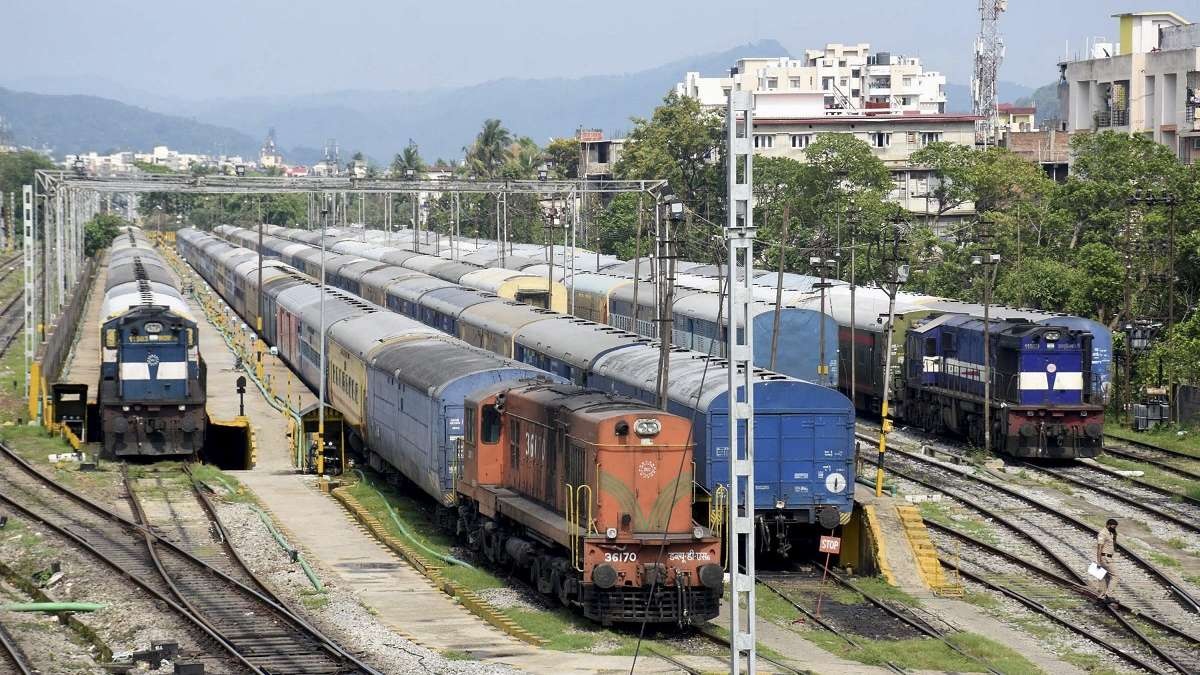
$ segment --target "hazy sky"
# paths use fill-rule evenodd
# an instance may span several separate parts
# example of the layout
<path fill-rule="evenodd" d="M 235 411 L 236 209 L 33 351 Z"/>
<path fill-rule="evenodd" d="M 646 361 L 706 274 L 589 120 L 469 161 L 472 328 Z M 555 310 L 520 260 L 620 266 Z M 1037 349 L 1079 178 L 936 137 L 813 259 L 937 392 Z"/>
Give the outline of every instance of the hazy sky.
<path fill-rule="evenodd" d="M 503 77 L 573 76 L 637 71 L 691 55 L 722 50 L 757 39 L 775 38 L 794 53 L 829 42 L 870 42 L 873 48 L 923 57 L 927 68 L 943 71 L 953 83 L 970 81 L 973 37 L 978 28 L 976 0 L 856 0 L 849 2 L 742 0 L 592 0 L 429 1 L 229 0 L 15 0 L 5 3 L 5 36 L 0 42 L 0 83 L 37 78 L 97 78 L 168 97 L 200 97 L 319 92 L 340 89 L 403 89 L 468 84 Z M 1200 21 L 1200 0 L 1011 0 L 1001 29 L 1008 47 L 1000 78 L 1034 86 L 1054 80 L 1067 43 L 1074 52 L 1091 36 L 1116 36 L 1115 12 L 1168 8 Z"/>

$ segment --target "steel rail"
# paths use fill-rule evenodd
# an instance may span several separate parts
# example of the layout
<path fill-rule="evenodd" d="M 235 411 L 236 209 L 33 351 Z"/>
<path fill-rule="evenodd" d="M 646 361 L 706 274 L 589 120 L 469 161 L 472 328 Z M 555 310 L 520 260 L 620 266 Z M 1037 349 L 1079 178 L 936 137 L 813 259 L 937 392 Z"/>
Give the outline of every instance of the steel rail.
<path fill-rule="evenodd" d="M 1172 473 L 1186 479 L 1200 481 L 1200 472 L 1168 463 L 1162 459 L 1151 457 L 1111 446 L 1106 446 L 1103 450 L 1108 454 L 1126 460 L 1147 464 L 1165 472 Z M 1151 446 L 1147 444 L 1134 445 L 1135 441 L 1128 441 L 1114 437 L 1107 437 L 1127 444 L 1133 447 L 1143 447 L 1149 449 L 1153 452 L 1167 453 L 1169 457 L 1180 459 L 1186 459 L 1200 464 L 1200 457 L 1189 456 L 1185 453 L 1169 454 L 1178 452 L 1156 446 Z"/>
<path fill-rule="evenodd" d="M 1167 455 L 1171 457 L 1193 461 L 1200 461 L 1200 456 L 1153 444 L 1138 440 L 1133 440 L 1118 436 L 1114 436 L 1106 434 L 1105 438 L 1115 441 L 1119 444 L 1125 444 L 1133 447 L 1137 447 Z"/>
<path fill-rule="evenodd" d="M 212 584 L 212 597 L 223 592 L 233 596 L 246 595 L 251 603 L 267 605 L 268 611 L 296 634 L 292 636 L 296 647 L 303 647 L 306 641 L 319 650 L 288 654 L 264 653 L 255 642 L 258 638 L 245 631 L 238 638 L 228 637 L 229 631 L 238 629 L 229 617 L 211 617 L 198 603 L 199 598 L 182 588 L 180 575 L 169 570 L 159 554 L 159 546 L 166 541 L 152 534 L 152 524 L 137 494 L 137 490 L 123 465 L 122 475 L 126 488 L 126 493 L 137 522 L 141 525 L 147 549 L 161 577 L 182 604 L 194 612 L 198 619 L 208 625 L 216 632 L 226 636 L 229 642 L 255 664 L 255 671 L 267 675 L 279 671 L 276 667 L 262 663 L 278 656 L 286 660 L 296 657 L 303 659 L 321 655 L 334 663 L 318 664 L 322 669 L 313 672 L 329 672 L 328 667 L 340 668 L 340 664 L 350 663 L 366 672 L 375 672 L 347 654 L 320 632 L 298 620 L 295 615 L 272 597 L 268 597 L 236 580 L 204 562 L 194 558 L 185 561 L 203 566 L 205 571 L 218 575 L 231 584 L 230 588 L 222 589 Z M 181 553 L 190 558 L 190 554 L 182 549 L 170 551 L 173 556 Z M 262 586 L 255 575 L 250 574 L 256 585 Z M 294 664 L 287 664 L 289 668 L 304 667 Z M 295 673 L 309 672 L 305 670 L 288 670 Z M 277 634 L 275 638 L 282 639 L 288 636 Z"/>
<path fill-rule="evenodd" d="M 377 671 L 348 653 L 329 638 L 285 607 L 208 564 L 171 542 L 159 536 L 150 528 L 120 516 L 63 486 L 59 483 L 43 475 L 4 443 L 0 441 L 0 454 L 14 463 L 26 473 L 67 499 L 101 517 L 117 524 L 129 531 L 149 535 L 156 546 L 209 574 L 210 580 L 227 584 L 279 615 L 294 623 L 318 642 L 348 663 L 364 672 L 379 675 Z M 179 605 L 160 595 L 175 606 Z"/>
<path fill-rule="evenodd" d="M 1109 487 L 1090 482 L 1058 469 L 1025 463 L 1028 468 L 1046 473 L 1058 479 L 1084 489 L 1093 491 L 1137 509 L 1141 509 L 1191 532 L 1200 533 L 1200 523 L 1169 512 L 1159 507 Z M 1181 498 L 1186 503 L 1192 504 L 1186 496 L 1175 492 L 1138 483 L 1139 486 L 1170 498 Z M 1117 474 L 1112 477 L 1120 479 L 1125 478 Z M 1091 469 L 1091 465 L 1079 465 Z M 1195 504 L 1200 505 L 1200 500 Z"/>
<path fill-rule="evenodd" d="M 1072 575 L 1078 576 L 1073 567 L 1060 556 L 1010 519 L 991 509 L 955 493 L 953 496 L 979 512 L 1008 528 L 1030 542 Z M 905 479 L 939 492 L 945 492 L 945 488 L 938 486 L 927 480 L 915 477 L 910 473 L 890 466 L 889 471 Z M 1162 652 L 1161 648 L 1131 626 L 1127 627 L 1148 648 L 1175 666 L 1175 660 Z M 1173 633 L 1194 641 L 1196 638 L 1161 620 L 1144 613 L 1137 615 L 1158 626 L 1165 626 Z M 1166 583 L 1172 591 L 1178 593 L 1183 589 L 1176 590 L 1176 585 L 1151 566 L 1150 570 L 1153 576 Z M 1109 610 L 1119 622 L 1127 625 L 1125 619 L 1118 614 L 1114 608 L 1108 607 Z M 1046 510 L 1044 506 L 1030 500 L 1034 505 Z M 1190 672 L 1180 666 L 1181 672 Z M 979 480 L 989 486 L 991 482 Z M 914 456 L 909 453 L 903 453 L 907 456 Z M 1056 515 L 1065 515 L 1050 511 Z"/>
<path fill-rule="evenodd" d="M 168 595 L 131 572 L 123 565 L 102 551 L 84 537 L 57 523 L 52 519 L 4 493 L 0 493 L 0 503 L 34 522 L 40 523 L 58 535 L 69 541 L 110 567 L 133 584 L 169 607 L 186 621 L 191 624 L 222 648 L 233 658 L 254 671 L 253 665 L 243 660 L 235 649 L 189 611 Z"/>
<path fill-rule="evenodd" d="M 1067 521 L 1083 532 L 1092 533 L 1095 529 L 1075 516 L 1055 510 L 1037 500 L 1014 489 L 990 480 L 956 471 L 955 468 L 919 454 L 903 451 L 897 451 L 906 458 L 927 464 L 944 471 L 950 471 L 966 480 L 980 483 L 1045 512 Z M 1127 557 L 1158 580 L 1176 596 L 1182 605 L 1193 613 L 1200 613 L 1200 602 L 1185 589 L 1173 581 L 1154 565 L 1138 554 L 1122 544 L 1117 543 L 1117 548 Z M 939 492 L 946 492 L 945 488 L 914 477 L 895 467 L 889 467 L 888 471 Z M 961 495 L 952 495 L 982 512 L 986 510 L 977 501 Z M 864 461 L 875 465 L 876 459 L 863 456 Z M 1004 518 L 997 516 L 999 520 L 1008 522 L 1008 527 L 1020 530 Z M 1057 560 L 1073 573 L 1078 574 L 1056 556 Z"/>
<path fill-rule="evenodd" d="M 1120 612 L 1126 613 L 1150 624 L 1158 630 L 1200 646 L 1200 639 L 1154 617 L 1140 612 L 1116 600 L 1108 603 L 1101 603 L 1093 592 L 1084 585 L 1038 566 L 1019 556 L 982 540 L 968 533 L 931 521 L 926 521 L 927 526 L 964 541 L 1006 561 L 1043 577 L 1054 584 L 1101 605 L 1137 640 L 1165 661 L 1185 673 L 1191 672 L 1156 643 L 1130 623 Z M 1101 638 L 1098 644 L 1123 657 L 1127 654 L 1116 646 Z M 948 562 L 945 558 L 940 556 L 943 565 L 965 574 L 959 567 Z M 1134 665 L 1142 665 L 1140 661 Z"/>
<path fill-rule="evenodd" d="M 13 668 L 13 672 L 19 675 L 32 675 L 36 672 L 28 659 L 14 638 L 2 624 L 0 624 L 0 654 L 4 654 L 4 658 L 0 658 L 0 664 L 7 660 Z"/>

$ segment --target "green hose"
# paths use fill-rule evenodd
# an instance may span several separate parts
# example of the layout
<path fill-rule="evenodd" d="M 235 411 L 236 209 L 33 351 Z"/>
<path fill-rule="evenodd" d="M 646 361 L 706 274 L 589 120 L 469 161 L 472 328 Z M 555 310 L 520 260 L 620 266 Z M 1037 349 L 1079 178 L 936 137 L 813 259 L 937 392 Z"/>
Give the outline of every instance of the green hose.
<path fill-rule="evenodd" d="M 475 569 L 471 564 L 449 555 L 440 553 L 431 549 L 413 535 L 406 526 L 399 518 L 386 498 L 370 483 L 360 469 L 354 469 L 362 483 L 376 492 L 387 509 L 391 519 L 403 536 L 433 557 L 446 563 L 465 567 L 469 569 Z"/>
<path fill-rule="evenodd" d="M 0 609 L 13 612 L 92 612 L 104 609 L 107 605 L 94 603 L 72 602 L 35 602 L 31 603 L 17 603 L 2 605 Z"/>
<path fill-rule="evenodd" d="M 288 554 L 290 558 L 298 563 L 316 591 L 324 593 L 324 587 L 319 578 L 300 552 L 291 546 L 283 536 L 274 526 L 267 514 L 258 507 L 251 503 L 250 508 L 256 512 L 270 533 L 283 550 Z"/>

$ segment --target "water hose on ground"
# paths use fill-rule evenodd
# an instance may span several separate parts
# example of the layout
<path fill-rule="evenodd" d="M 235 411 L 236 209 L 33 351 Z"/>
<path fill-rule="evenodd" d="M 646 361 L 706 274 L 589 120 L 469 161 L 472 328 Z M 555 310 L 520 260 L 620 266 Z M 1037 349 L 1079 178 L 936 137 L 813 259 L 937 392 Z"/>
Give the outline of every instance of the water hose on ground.
<path fill-rule="evenodd" d="M 15 612 L 91 612 L 104 609 L 107 605 L 95 603 L 73 602 L 34 602 L 30 603 L 16 603 L 0 605 L 0 610 Z"/>
<path fill-rule="evenodd" d="M 413 535 L 409 529 L 400 519 L 388 501 L 371 483 L 360 469 L 353 470 L 358 476 L 360 481 L 372 490 L 376 492 L 387 509 L 391 519 L 403 536 L 434 558 L 450 564 L 465 567 L 469 569 L 475 569 L 471 564 L 449 555 L 440 553 L 431 549 Z"/>
<path fill-rule="evenodd" d="M 324 593 L 324 587 L 319 578 L 300 552 L 292 546 L 274 526 L 269 516 L 256 505 L 251 504 L 250 508 L 256 512 L 261 520 L 280 547 L 285 551 L 292 560 L 298 563 L 316 591 Z"/>

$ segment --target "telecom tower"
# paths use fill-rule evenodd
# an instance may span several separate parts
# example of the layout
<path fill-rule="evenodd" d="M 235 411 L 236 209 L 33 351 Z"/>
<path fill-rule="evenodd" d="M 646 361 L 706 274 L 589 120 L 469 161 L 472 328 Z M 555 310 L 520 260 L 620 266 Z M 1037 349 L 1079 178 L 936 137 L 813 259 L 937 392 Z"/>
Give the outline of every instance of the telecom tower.
<path fill-rule="evenodd" d="M 340 160 L 340 149 L 335 138 L 327 139 L 324 150 L 324 161 L 327 167 L 330 167 L 330 175 L 336 176 L 340 174 L 341 163 Z"/>
<path fill-rule="evenodd" d="M 980 144 L 987 145 L 996 143 L 997 121 L 997 79 L 998 71 L 1004 55 L 1004 44 L 999 32 L 999 17 L 1007 8 L 1007 0 L 979 0 L 980 21 L 980 31 L 975 43 L 974 74 L 972 82 L 973 96 L 973 114 L 983 118 L 976 125 L 976 141 Z"/>

